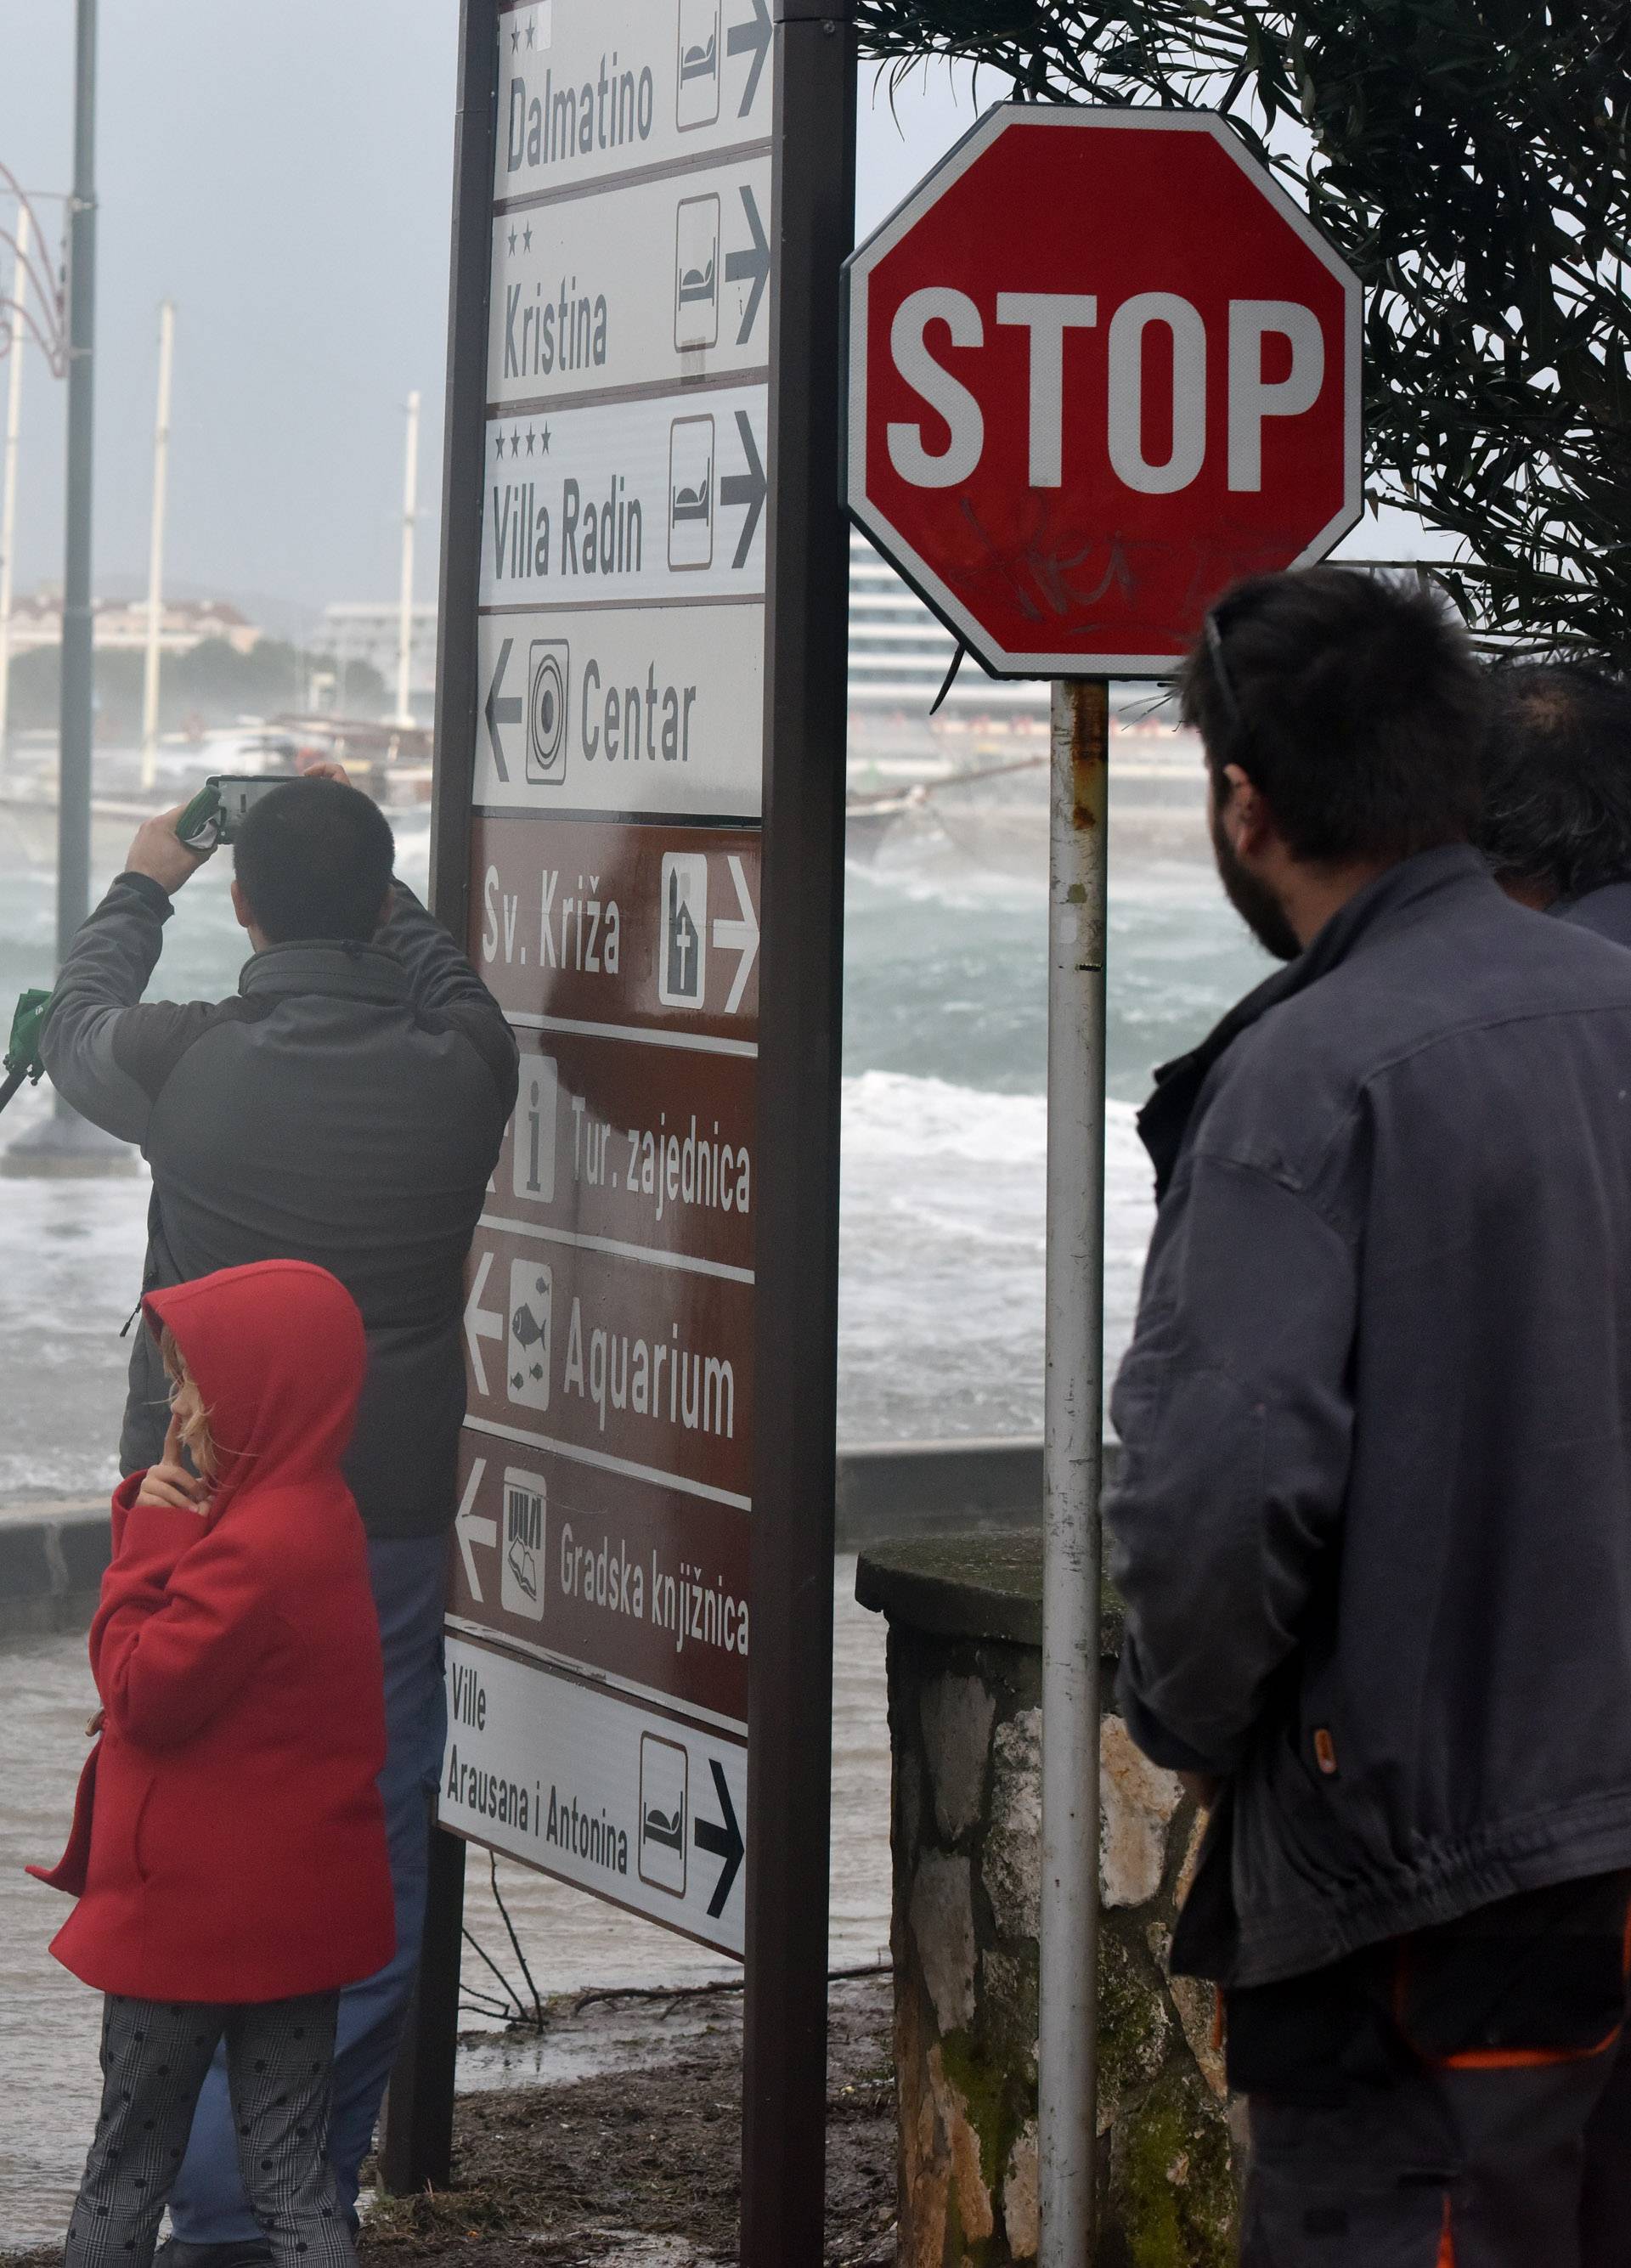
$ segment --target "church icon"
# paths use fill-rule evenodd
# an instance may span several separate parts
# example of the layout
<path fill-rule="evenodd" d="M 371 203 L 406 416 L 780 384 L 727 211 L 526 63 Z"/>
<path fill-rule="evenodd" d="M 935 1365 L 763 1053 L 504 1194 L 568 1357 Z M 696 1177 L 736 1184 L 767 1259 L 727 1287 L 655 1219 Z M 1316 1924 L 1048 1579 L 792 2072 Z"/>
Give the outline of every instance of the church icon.
<path fill-rule="evenodd" d="M 665 855 L 661 863 L 661 908 L 659 951 L 659 998 L 663 1005 L 701 1009 L 705 997 L 707 861 L 705 854 L 673 853 Z"/>

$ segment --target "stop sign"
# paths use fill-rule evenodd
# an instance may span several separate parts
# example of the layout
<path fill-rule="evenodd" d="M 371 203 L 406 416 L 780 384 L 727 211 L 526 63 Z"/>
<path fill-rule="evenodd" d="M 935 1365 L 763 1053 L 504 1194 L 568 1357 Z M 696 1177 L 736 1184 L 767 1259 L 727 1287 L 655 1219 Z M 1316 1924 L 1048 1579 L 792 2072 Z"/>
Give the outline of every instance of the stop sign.
<path fill-rule="evenodd" d="M 1242 574 L 1289 567 L 1323 556 L 1361 516 L 1361 287 L 1352 273 L 1215 114 L 1008 104 L 989 113 L 848 261 L 848 501 L 852 516 L 946 622 L 993 671 L 1006 675 L 1168 675 L 1192 641 L 1211 601 Z"/>

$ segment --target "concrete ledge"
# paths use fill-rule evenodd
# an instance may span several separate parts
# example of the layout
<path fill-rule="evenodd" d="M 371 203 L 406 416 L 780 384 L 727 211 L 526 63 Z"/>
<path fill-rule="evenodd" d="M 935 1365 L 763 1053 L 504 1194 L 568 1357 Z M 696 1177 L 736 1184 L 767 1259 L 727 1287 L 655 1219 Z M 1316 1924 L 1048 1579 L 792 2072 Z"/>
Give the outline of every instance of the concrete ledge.
<path fill-rule="evenodd" d="M 85 1628 L 94 1612 L 101 1578 L 111 1553 L 110 1517 L 106 1498 L 87 1501 L 51 1501 L 0 1509 L 0 1638 Z"/>
<path fill-rule="evenodd" d="M 1042 1505 L 1042 1443 L 1040 1439 L 970 1439 L 938 1442 L 910 1442 L 839 1450 L 835 1525 L 839 1548 L 856 1549 L 878 1537 L 942 1533 L 949 1525 L 968 1532 L 1000 1531 L 1037 1522 Z"/>
<path fill-rule="evenodd" d="M 1039 1643 L 1040 1567 L 1037 1535 L 1042 1506 L 1042 1444 L 1038 1439 L 972 1439 L 857 1447 L 839 1451 L 835 1522 L 838 1550 L 869 1551 L 881 1543 L 920 1538 L 934 1548 L 957 1537 L 1013 1539 L 1013 1627 L 985 1633 Z M 85 1626 L 89 1623 L 110 1550 L 107 1500 L 51 1500 L 0 1509 L 0 1637 Z M 1029 1621 L 1019 1602 L 1028 1581 L 1035 1597 Z M 1030 1554 L 1036 1563 L 1034 1580 L 1020 1576 Z M 981 1558 L 982 1583 L 989 1583 L 990 1558 Z M 1114 1446 L 1106 1451 L 1107 1470 L 1113 1470 Z M 886 1603 L 863 1595 L 863 1604 Z"/>
<path fill-rule="evenodd" d="M 839 1549 L 862 1549 L 878 1539 L 947 1534 L 1003 1534 L 1035 1528 L 1041 1519 L 1043 1498 L 1043 1444 L 1039 1438 L 968 1438 L 934 1442 L 911 1442 L 843 1448 L 838 1452 L 836 1515 L 837 1539 Z M 1119 1460 L 1119 1444 L 1105 1443 L 1104 1478 L 1113 1481 Z"/>

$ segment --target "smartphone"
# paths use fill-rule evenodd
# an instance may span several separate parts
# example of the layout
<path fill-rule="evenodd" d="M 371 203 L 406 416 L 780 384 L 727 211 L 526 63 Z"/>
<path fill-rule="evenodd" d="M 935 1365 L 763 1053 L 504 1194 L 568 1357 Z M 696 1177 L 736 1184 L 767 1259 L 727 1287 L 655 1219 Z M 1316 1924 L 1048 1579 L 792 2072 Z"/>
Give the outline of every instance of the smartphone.
<path fill-rule="evenodd" d="M 202 853 L 233 842 L 250 808 L 264 796 L 300 775 L 292 774 L 244 776 L 211 776 L 200 793 L 190 801 L 176 826 L 177 837 L 190 850 Z"/>

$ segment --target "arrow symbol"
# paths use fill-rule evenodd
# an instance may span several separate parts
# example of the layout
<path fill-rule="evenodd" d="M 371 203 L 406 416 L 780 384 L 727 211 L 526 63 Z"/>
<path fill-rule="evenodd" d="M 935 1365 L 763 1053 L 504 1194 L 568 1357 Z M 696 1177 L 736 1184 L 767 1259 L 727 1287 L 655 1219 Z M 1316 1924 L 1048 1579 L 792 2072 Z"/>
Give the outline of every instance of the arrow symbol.
<path fill-rule="evenodd" d="M 500 1312 L 483 1309 L 479 1303 L 494 1261 L 493 1252 L 483 1253 L 467 1304 L 464 1317 L 464 1330 L 478 1392 L 484 1396 L 490 1393 L 479 1342 L 488 1340 L 502 1344 L 506 1335 L 506 1316 Z"/>
<path fill-rule="evenodd" d="M 495 762 L 500 780 L 507 784 L 510 777 L 499 730 L 501 725 L 520 724 L 523 714 L 523 701 L 519 696 L 498 698 L 513 644 L 513 638 L 506 637 L 502 643 L 495 673 L 485 705 L 484 715 Z"/>
<path fill-rule="evenodd" d="M 734 951 L 741 955 L 726 1006 L 726 1013 L 736 1013 L 759 947 L 760 932 L 745 878 L 742 859 L 734 854 L 729 857 L 728 865 L 736 894 L 741 919 L 716 918 L 712 924 L 712 941 L 715 948 Z"/>
<path fill-rule="evenodd" d="M 742 1865 L 745 1847 L 720 1763 L 710 1758 L 712 1774 L 723 1815 L 722 1825 L 699 1818 L 694 1823 L 695 1845 L 725 1862 L 707 1909 L 708 1918 L 717 1919 L 721 1914 Z"/>
<path fill-rule="evenodd" d="M 750 186 L 741 184 L 739 191 L 751 239 L 749 250 L 728 252 L 725 262 L 726 282 L 750 279 L 751 288 L 738 334 L 738 345 L 745 344 L 750 336 L 770 275 L 771 254 Z"/>
<path fill-rule="evenodd" d="M 485 1459 L 476 1459 L 455 1520 L 455 1531 L 463 1562 L 469 1588 L 474 1603 L 484 1602 L 474 1554 L 475 1545 L 497 1548 L 497 1521 L 493 1518 L 474 1515 L 472 1506 L 485 1469 Z"/>
<path fill-rule="evenodd" d="M 772 39 L 772 26 L 765 0 L 751 0 L 752 16 L 749 21 L 732 26 L 726 40 L 727 55 L 751 52 L 753 58 L 739 107 L 739 117 L 746 118 L 751 108 Z"/>
<path fill-rule="evenodd" d="M 735 413 L 738 433 L 749 468 L 745 474 L 732 475 L 720 482 L 719 493 L 721 507 L 744 504 L 748 508 L 732 566 L 738 571 L 745 564 L 767 496 L 767 483 L 747 411 L 738 409 Z"/>

